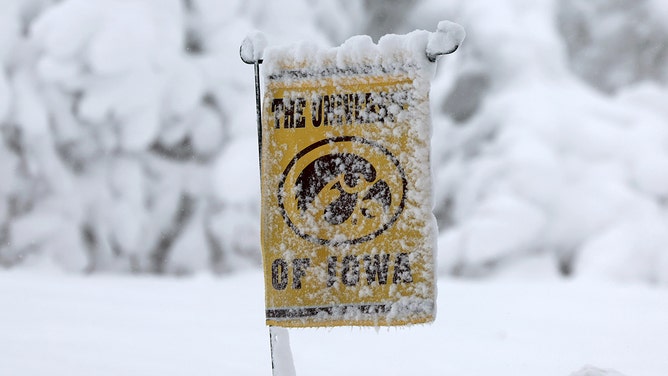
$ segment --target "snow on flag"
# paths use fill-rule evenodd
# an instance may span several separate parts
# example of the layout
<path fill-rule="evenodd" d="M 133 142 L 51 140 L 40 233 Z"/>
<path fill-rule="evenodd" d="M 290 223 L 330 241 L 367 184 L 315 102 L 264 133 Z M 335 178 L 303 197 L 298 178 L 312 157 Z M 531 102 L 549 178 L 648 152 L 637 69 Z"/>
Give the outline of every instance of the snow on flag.
<path fill-rule="evenodd" d="M 272 47 L 265 50 L 263 67 L 265 90 L 263 105 L 261 164 L 262 196 L 262 243 L 266 298 L 266 320 L 268 325 L 286 327 L 341 326 L 389 326 L 432 322 L 435 317 L 435 292 L 434 260 L 436 225 L 432 210 L 432 184 L 430 162 L 429 80 L 433 74 L 434 64 L 424 55 L 431 33 L 417 31 L 403 36 L 390 35 L 382 38 L 377 45 L 365 36 L 351 38 L 340 47 L 324 49 L 304 44 L 286 47 Z"/>

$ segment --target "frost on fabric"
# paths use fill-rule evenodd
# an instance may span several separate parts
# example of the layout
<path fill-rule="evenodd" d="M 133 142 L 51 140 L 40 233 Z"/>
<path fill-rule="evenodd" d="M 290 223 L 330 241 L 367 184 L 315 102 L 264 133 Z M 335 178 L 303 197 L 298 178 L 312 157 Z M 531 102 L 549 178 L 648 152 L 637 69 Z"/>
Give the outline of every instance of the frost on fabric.
<path fill-rule="evenodd" d="M 435 68 L 425 52 L 431 33 L 416 31 L 406 35 L 387 35 L 374 44 L 369 36 L 355 36 L 336 48 L 323 48 L 305 43 L 281 47 L 270 47 L 264 51 L 263 80 L 266 86 L 263 106 L 262 191 L 262 238 L 268 324 L 277 326 L 400 325 L 431 322 L 435 313 L 434 256 L 436 229 L 432 208 L 430 150 L 429 86 Z"/>

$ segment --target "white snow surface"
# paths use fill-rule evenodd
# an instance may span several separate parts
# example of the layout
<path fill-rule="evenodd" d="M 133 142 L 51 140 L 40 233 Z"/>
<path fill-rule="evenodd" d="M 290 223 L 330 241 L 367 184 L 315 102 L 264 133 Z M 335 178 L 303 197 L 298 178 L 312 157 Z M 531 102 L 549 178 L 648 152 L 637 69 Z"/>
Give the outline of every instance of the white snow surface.
<path fill-rule="evenodd" d="M 619 376 L 611 370 L 627 376 L 665 376 L 668 372 L 668 358 L 664 355 L 668 344 L 668 292 L 643 285 L 607 285 L 586 282 L 546 281 L 527 283 L 524 279 L 512 278 L 491 283 L 444 279 L 439 282 L 439 315 L 432 325 L 377 330 L 357 328 L 310 329 L 290 330 L 290 340 L 297 375 L 342 375 L 381 374 L 391 376 L 415 375 L 500 376 L 534 375 L 549 376 Z M 63 375 L 71 376 L 106 375 L 224 375 L 249 376 L 270 374 L 269 336 L 264 321 L 262 276 L 259 272 L 242 273 L 219 279 L 206 274 L 180 279 L 143 278 L 101 275 L 85 277 L 15 271 L 0 273 L 0 375 L 20 376 Z"/>

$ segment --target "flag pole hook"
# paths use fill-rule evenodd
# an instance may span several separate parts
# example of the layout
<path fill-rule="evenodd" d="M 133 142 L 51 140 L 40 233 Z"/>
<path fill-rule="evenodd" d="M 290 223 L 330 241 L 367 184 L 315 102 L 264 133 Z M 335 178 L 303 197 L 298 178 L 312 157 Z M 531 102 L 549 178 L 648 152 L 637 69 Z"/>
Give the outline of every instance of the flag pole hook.
<path fill-rule="evenodd" d="M 427 59 L 431 62 L 436 62 L 439 56 L 455 52 L 459 47 L 463 41 L 466 35 L 464 28 L 460 24 L 445 20 L 438 23 L 436 32 L 430 33 L 425 51 Z"/>

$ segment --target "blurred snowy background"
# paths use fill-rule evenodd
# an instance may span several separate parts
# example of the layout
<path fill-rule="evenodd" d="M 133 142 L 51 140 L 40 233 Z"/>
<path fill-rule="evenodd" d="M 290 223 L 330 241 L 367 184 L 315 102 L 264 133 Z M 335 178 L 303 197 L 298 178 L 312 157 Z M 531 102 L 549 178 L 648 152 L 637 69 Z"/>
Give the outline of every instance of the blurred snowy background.
<path fill-rule="evenodd" d="M 263 30 L 271 45 L 306 40 L 333 47 L 355 34 L 383 35 L 421 29 L 434 30 L 439 20 L 448 19 L 464 25 L 468 36 L 458 53 L 441 58 L 432 88 L 433 144 L 436 208 L 440 231 L 439 274 L 482 278 L 507 274 L 530 274 L 538 278 L 578 277 L 668 285 L 668 3 L 663 0 L 391 0 L 387 1 L 305 0 L 275 1 L 247 0 L 0 0 L 0 268 L 63 270 L 75 273 L 125 273 L 182 274 L 204 271 L 219 273 L 259 268 L 259 189 L 252 68 L 239 61 L 239 44 L 251 30 Z"/>

